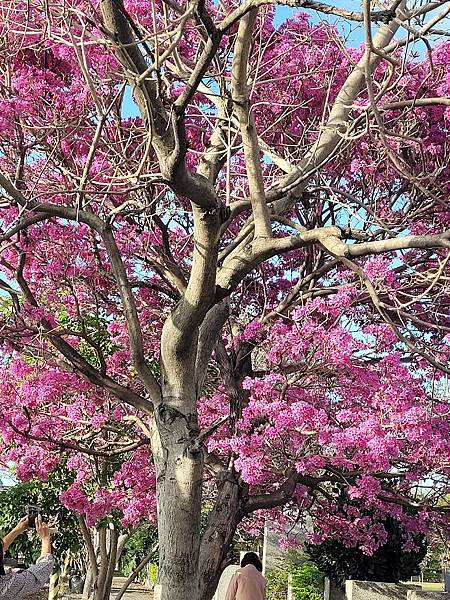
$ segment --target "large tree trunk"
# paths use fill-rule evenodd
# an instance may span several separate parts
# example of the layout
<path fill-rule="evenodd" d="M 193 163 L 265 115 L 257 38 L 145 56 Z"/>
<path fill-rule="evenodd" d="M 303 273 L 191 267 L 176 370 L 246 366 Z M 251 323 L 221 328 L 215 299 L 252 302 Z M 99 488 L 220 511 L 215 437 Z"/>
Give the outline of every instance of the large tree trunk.
<path fill-rule="evenodd" d="M 156 411 L 153 446 L 157 475 L 158 530 L 160 559 L 157 584 L 155 588 L 155 600 L 199 600 L 199 573 L 200 523 L 202 494 L 203 460 L 202 452 L 191 448 L 191 442 L 198 433 L 197 419 L 194 412 L 185 411 L 184 403 L 166 396 Z"/>
<path fill-rule="evenodd" d="M 176 426 L 177 435 L 171 434 L 172 446 L 168 446 L 168 439 L 161 449 L 166 458 L 158 483 L 158 520 L 160 555 L 158 582 L 155 588 L 155 600 L 212 600 L 222 572 L 229 562 L 229 551 L 237 526 L 242 519 L 241 504 L 242 489 L 234 472 L 225 471 L 222 480 L 219 484 L 218 495 L 214 507 L 208 517 L 207 527 L 200 537 L 201 497 L 201 485 L 203 462 L 201 453 L 192 455 L 186 449 L 186 439 L 182 437 L 186 432 Z M 180 417 L 179 424 L 184 421 Z"/>
<path fill-rule="evenodd" d="M 202 503 L 202 486 L 204 463 L 204 453 L 195 441 L 199 434 L 196 413 L 187 411 L 185 406 L 192 406 L 191 402 L 183 403 L 168 395 L 155 412 L 152 443 L 157 473 L 158 530 L 160 555 L 158 581 L 155 590 L 155 600 L 209 600 L 213 597 L 222 571 L 229 562 L 228 553 L 237 527 L 243 516 L 241 508 L 245 500 L 242 496 L 243 489 L 233 468 L 223 468 L 217 479 L 218 490 L 215 504 L 208 516 L 207 526 L 201 537 L 200 530 Z M 192 388 L 187 387 L 187 392 L 193 393 Z"/>

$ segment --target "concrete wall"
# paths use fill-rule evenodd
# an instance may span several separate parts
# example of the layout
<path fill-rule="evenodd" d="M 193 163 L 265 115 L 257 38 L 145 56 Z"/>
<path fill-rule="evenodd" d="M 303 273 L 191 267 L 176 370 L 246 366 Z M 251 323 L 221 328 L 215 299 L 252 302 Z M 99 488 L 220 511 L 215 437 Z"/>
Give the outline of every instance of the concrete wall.
<path fill-rule="evenodd" d="M 423 591 L 417 590 L 419 591 L 409 591 L 407 595 L 407 600 L 444 600 L 450 598 L 450 594 L 443 591 Z"/>
<path fill-rule="evenodd" d="M 417 590 L 416 586 L 411 585 L 388 583 L 348 580 L 346 583 L 346 600 L 407 600 L 408 590 Z"/>

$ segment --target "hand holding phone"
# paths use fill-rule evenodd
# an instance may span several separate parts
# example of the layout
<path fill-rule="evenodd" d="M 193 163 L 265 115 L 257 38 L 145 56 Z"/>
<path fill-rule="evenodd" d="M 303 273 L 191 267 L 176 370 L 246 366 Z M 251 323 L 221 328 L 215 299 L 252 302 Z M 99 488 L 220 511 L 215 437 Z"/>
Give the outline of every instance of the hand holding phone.
<path fill-rule="evenodd" d="M 28 527 L 31 528 L 35 528 L 36 526 L 36 519 L 38 515 L 38 507 L 33 505 L 29 505 L 28 508 L 27 514 L 28 520 Z"/>

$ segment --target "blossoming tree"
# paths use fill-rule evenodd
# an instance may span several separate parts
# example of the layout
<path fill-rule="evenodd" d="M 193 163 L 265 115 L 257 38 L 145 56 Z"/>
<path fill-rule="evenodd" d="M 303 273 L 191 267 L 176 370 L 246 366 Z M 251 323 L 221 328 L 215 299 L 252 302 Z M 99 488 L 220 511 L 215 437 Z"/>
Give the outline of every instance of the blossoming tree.
<path fill-rule="evenodd" d="M 382 520 L 388 514 L 402 522 L 405 531 L 421 531 L 433 519 L 445 524 L 450 429 L 446 391 L 449 348 L 449 160 L 450 44 L 443 40 L 450 1 L 362 3 L 355 12 L 312 0 L 290 0 L 281 3 L 304 10 L 277 27 L 271 1 L 218 2 L 163 0 L 9 0 L 0 4 L 1 47 L 0 128 L 2 355 L 1 391 L 3 459 L 15 462 L 21 478 L 46 477 L 65 455 L 75 480 L 61 498 L 91 524 L 119 517 L 125 526 L 143 518 L 158 519 L 160 566 L 156 597 L 164 600 L 211 599 L 237 527 L 253 518 L 281 522 L 307 514 L 314 520 L 313 542 L 336 536 L 371 553 L 386 540 Z M 365 43 L 357 49 L 348 46 L 341 29 L 316 18 L 327 12 L 364 31 Z M 343 485 L 352 505 L 335 503 Z M 202 503 L 208 507 L 207 524 L 201 528 Z M 107 596 L 106 586 L 97 584 L 97 600 Z"/>

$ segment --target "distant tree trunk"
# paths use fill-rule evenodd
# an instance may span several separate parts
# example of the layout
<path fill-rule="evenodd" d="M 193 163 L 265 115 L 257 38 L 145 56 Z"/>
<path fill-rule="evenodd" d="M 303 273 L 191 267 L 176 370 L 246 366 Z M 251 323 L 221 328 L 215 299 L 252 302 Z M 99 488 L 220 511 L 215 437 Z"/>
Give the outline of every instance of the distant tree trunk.
<path fill-rule="evenodd" d="M 121 600 L 131 584 L 134 582 L 137 577 L 148 564 L 152 559 L 156 552 L 158 547 L 157 543 L 152 549 L 150 553 L 142 559 L 142 560 L 133 571 L 123 585 L 116 596 L 114 600 Z"/>
<path fill-rule="evenodd" d="M 345 600 L 345 589 L 336 581 L 327 577 L 325 578 L 324 595 L 324 600 Z"/>
<path fill-rule="evenodd" d="M 92 590 L 94 583 L 94 576 L 92 568 L 90 564 L 89 563 L 87 570 L 85 578 L 82 596 L 82 600 L 91 600 L 92 596 Z"/>
<path fill-rule="evenodd" d="M 89 530 L 83 517 L 79 514 L 78 521 L 81 529 L 88 553 L 89 560 L 83 592 L 83 600 L 109 600 L 111 591 L 114 573 L 121 552 L 128 536 L 119 536 L 114 528 L 105 528 Z"/>

